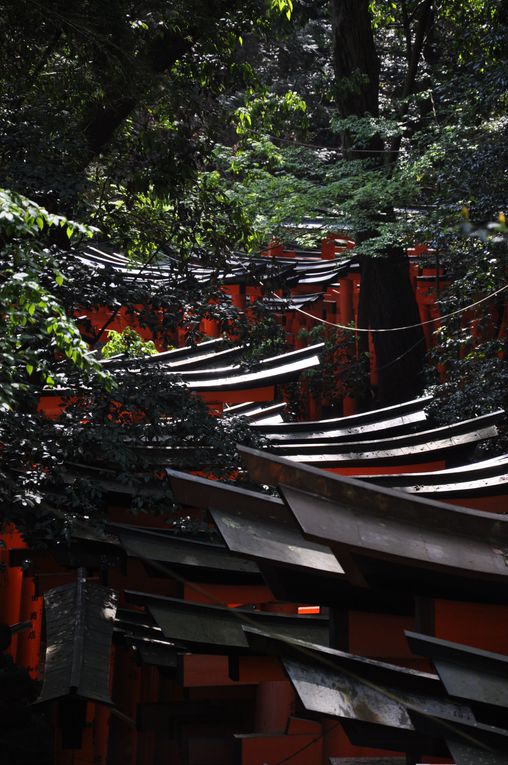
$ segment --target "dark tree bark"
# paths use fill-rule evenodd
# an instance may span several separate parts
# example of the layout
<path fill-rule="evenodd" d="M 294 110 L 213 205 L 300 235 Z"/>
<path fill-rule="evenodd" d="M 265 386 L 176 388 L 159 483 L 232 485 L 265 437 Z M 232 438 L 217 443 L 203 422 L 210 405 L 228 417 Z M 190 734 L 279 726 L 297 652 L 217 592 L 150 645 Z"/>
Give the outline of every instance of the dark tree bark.
<path fill-rule="evenodd" d="M 130 53 L 137 64 L 125 73 L 129 81 L 123 90 L 118 87 L 118 82 L 106 82 L 102 98 L 90 107 L 82 127 L 86 140 L 88 152 L 83 158 L 84 167 L 88 164 L 108 146 L 116 131 L 133 111 L 146 94 L 159 80 L 161 75 L 168 70 L 186 53 L 191 49 L 193 42 L 191 36 L 168 31 L 163 35 L 151 41 L 141 55 L 139 53 L 134 59 L 134 52 Z"/>
<path fill-rule="evenodd" d="M 380 65 L 376 49 L 368 0 L 330 0 L 332 25 L 337 107 L 341 116 L 379 116 L 379 83 Z M 407 257 L 395 243 L 379 257 L 363 257 L 361 265 L 362 280 L 360 300 L 359 323 L 362 328 L 381 329 L 418 325 L 420 319 L 415 297 L 410 283 Z M 414 397 L 423 388 L 423 368 L 425 353 L 424 335 L 421 327 L 417 326 L 409 330 L 393 332 L 374 332 L 373 337 L 378 375 L 377 398 L 380 404 L 397 402 Z M 373 168 L 391 165 L 396 161 L 400 143 L 393 148 L 389 161 L 385 161 L 384 144 L 380 136 L 375 136 L 364 146 L 352 148 L 350 140 L 346 135 L 345 142 L 346 157 L 366 159 Z M 431 0 L 423 0 L 420 18 L 422 27 L 417 33 L 414 43 L 407 36 L 409 59 L 403 96 L 409 96 L 415 82 L 418 63 L 425 38 L 422 28 L 432 4 Z M 382 217 L 393 216 L 393 210 L 372 210 L 372 231 L 355 232 L 357 243 L 376 236 L 375 222 Z"/>
<path fill-rule="evenodd" d="M 158 28 L 147 34 L 145 44 L 138 48 L 139 38 L 132 33 L 124 2 L 120 0 L 109 0 L 100 14 L 93 15 L 88 22 L 96 39 L 104 41 L 103 45 L 96 45 L 91 58 L 95 76 L 101 85 L 100 92 L 85 109 L 81 130 L 87 145 L 80 164 L 85 168 L 97 156 L 106 152 L 116 132 L 141 103 L 145 102 L 148 94 L 160 86 L 164 76 L 169 73 L 173 66 L 198 43 L 210 39 L 221 27 L 228 13 L 244 6 L 243 0 L 196 0 L 183 7 L 181 22 Z"/>
<path fill-rule="evenodd" d="M 398 112 L 399 119 L 403 118 L 407 115 L 409 108 L 409 96 L 414 93 L 418 68 L 428 36 L 433 24 L 433 15 L 434 5 L 433 0 L 424 0 L 420 6 L 415 29 L 414 41 L 410 47 L 408 59 L 408 63 L 404 85 L 402 90 Z M 399 135 L 392 140 L 390 148 L 390 162 L 396 162 L 401 143 L 401 136 Z"/>
<path fill-rule="evenodd" d="M 338 111 L 342 117 L 357 116 L 379 116 L 379 84 L 380 64 L 372 32 L 368 0 L 331 0 L 330 4 L 333 40 L 333 52 L 335 76 L 335 94 Z M 351 137 L 345 132 L 342 137 L 345 156 L 350 159 L 365 158 L 366 150 L 371 149 L 379 160 L 378 152 L 383 150 L 383 144 L 380 138 L 376 136 L 361 146 L 355 145 L 361 154 L 353 150 Z"/>
<path fill-rule="evenodd" d="M 344 116 L 356 115 L 360 116 L 364 115 L 379 116 L 379 82 L 380 64 L 373 38 L 368 0 L 331 0 L 331 13 L 333 36 L 333 50 L 336 78 L 336 96 L 339 112 Z"/>
<path fill-rule="evenodd" d="M 380 403 L 388 405 L 416 397 L 422 389 L 424 383 L 423 370 L 426 352 L 425 340 L 422 328 L 418 325 L 420 321 L 419 313 L 414 294 L 409 281 L 407 259 L 402 249 L 395 249 L 386 257 L 363 257 L 361 270 L 362 278 L 360 301 L 360 325 L 366 328 L 379 329 L 408 326 L 412 329 L 392 332 L 373 332 L 373 339 L 378 377 L 378 387 L 376 397 Z"/>

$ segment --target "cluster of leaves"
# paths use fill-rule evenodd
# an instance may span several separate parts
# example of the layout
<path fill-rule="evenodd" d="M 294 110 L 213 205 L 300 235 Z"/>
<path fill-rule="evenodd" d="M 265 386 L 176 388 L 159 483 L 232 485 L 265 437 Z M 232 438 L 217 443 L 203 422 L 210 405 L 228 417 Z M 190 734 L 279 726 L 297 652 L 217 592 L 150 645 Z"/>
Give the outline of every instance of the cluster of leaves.
<path fill-rule="evenodd" d="M 232 480 L 238 469 L 237 443 L 242 442 L 257 448 L 261 443 L 243 418 L 220 419 L 211 415 L 201 399 L 190 395 L 183 384 L 153 363 L 142 372 L 133 361 L 133 365 L 114 370 L 115 389 L 113 394 L 94 385 L 82 386 L 79 398 L 69 398 L 66 410 L 56 423 L 37 413 L 20 413 L 17 418 L 6 418 L 3 423 L 2 487 L 0 491 L 0 511 L 3 519 L 14 521 L 33 546 L 63 540 L 71 535 L 76 524 L 83 521 L 99 529 L 113 498 L 133 513 L 146 512 L 170 515 L 174 506 L 168 484 L 164 479 L 164 464 L 178 468 L 200 470 L 224 480 Z"/>
<path fill-rule="evenodd" d="M 331 412 L 341 412 L 343 397 L 352 397 L 362 404 L 368 402 L 371 394 L 369 384 L 370 354 L 359 348 L 356 334 L 352 324 L 349 332 L 319 325 L 309 331 L 301 329 L 299 336 L 305 342 L 317 343 L 324 342 L 324 348 L 322 360 L 319 370 L 310 370 L 303 376 L 309 380 L 309 389 L 317 400 L 321 400 Z"/>
<path fill-rule="evenodd" d="M 145 303 L 147 315 L 138 317 L 149 325 L 151 316 L 160 335 L 162 313 L 168 331 L 186 322 L 190 333 L 197 330 L 203 316 L 219 319 L 226 328 L 244 330 L 237 321 L 238 313 L 224 294 L 222 302 L 207 304 L 218 288 L 185 281 L 185 268 L 159 287 L 159 296 L 147 278 L 137 282 L 110 269 L 91 269 L 82 265 L 73 253 L 65 252 L 48 243 L 53 227 L 65 228 L 67 237 L 90 235 L 90 229 L 53 214 L 15 193 L 2 192 L 4 223 L 1 255 L 4 265 L 0 288 L 4 307 L 0 340 L 4 404 L 0 417 L 1 466 L 0 518 L 14 521 L 33 545 L 66 538 L 77 520 L 101 524 L 109 496 L 107 482 L 112 476 L 133 497 L 126 503 L 133 511 L 168 511 L 172 506 L 167 484 L 160 481 L 164 457 L 152 461 L 149 447 L 172 449 L 171 463 L 184 468 L 199 467 L 209 474 L 231 479 L 238 470 L 237 442 L 259 445 L 242 418 L 219 419 L 210 415 L 204 403 L 189 394 L 185 386 L 157 365 L 124 368 L 99 364 L 70 317 L 85 306 L 110 305 L 112 317 L 117 309 Z M 76 401 L 72 395 L 63 417 L 53 422 L 37 411 L 39 395 L 55 385 L 80 392 Z M 153 342 L 145 342 L 129 327 L 122 333 L 110 332 L 105 355 L 122 353 L 136 357 L 156 351 Z M 81 465 L 75 476 L 72 465 Z"/>
<path fill-rule="evenodd" d="M 278 132 L 244 116 L 240 141 L 222 151 L 218 160 L 230 185 L 230 196 L 243 200 L 254 226 L 253 243 L 275 233 L 286 242 L 290 236 L 300 245 L 315 244 L 326 230 L 346 231 L 357 241 L 364 268 L 368 268 L 368 260 L 424 241 L 439 252 L 440 261 L 457 283 L 442 310 L 457 306 L 453 296 L 460 295 L 464 306 L 504 284 L 504 265 L 498 269 L 496 278 L 480 289 L 476 281 L 483 272 L 485 258 L 500 258 L 495 245 L 496 231 L 486 225 L 506 209 L 506 161 L 507 23 L 506 4 L 492 0 L 440 4 L 413 0 L 397 3 L 377 0 L 369 4 L 374 57 L 367 49 L 368 32 L 360 40 L 342 39 L 344 50 L 356 44 L 357 61 L 370 61 L 371 71 L 364 75 L 357 69 L 345 77 L 344 53 L 334 81 L 330 37 L 337 24 L 323 4 L 315 4 L 310 12 L 305 2 L 296 6 L 293 25 L 282 38 L 260 45 L 263 56 L 262 76 L 273 94 L 293 90 L 306 104 L 306 122 Z M 482 335 L 459 323 L 446 325 L 432 361 L 448 373 L 442 396 L 470 387 L 462 382 L 467 369 L 493 393 L 486 405 L 498 406 L 504 371 L 498 344 L 478 342 Z M 377 75 L 380 81 L 377 96 L 366 110 L 361 99 L 362 91 L 372 88 Z M 340 19 L 352 14 L 350 3 L 336 0 L 330 4 Z M 481 231 L 482 246 L 472 246 L 468 234 Z M 398 315 L 394 325 L 413 324 L 416 318 Z M 321 228 L 305 229 L 306 219 L 321 220 Z M 463 207 L 467 208 L 469 232 L 461 224 Z M 481 357 L 485 375 L 474 372 Z M 322 86 L 317 100 L 314 84 L 319 80 Z M 395 359 L 404 356 L 404 347 L 394 353 Z"/>
<path fill-rule="evenodd" d="M 50 245 L 50 236 L 53 228 L 65 229 L 67 238 L 90 236 L 93 230 L 66 218 L 48 213 L 44 208 L 16 193 L 0 189 L 0 301 L 2 308 L 0 319 L 0 408 L 5 412 L 16 406 L 17 400 L 29 391 L 34 382 L 40 385 L 54 386 L 57 380 L 61 383 L 78 370 L 82 373 L 96 376 L 106 382 L 98 364 L 89 356 L 89 350 L 73 321 L 69 319 L 58 294 L 65 280 L 54 249 Z M 40 277 L 43 270 L 48 277 L 45 284 Z"/>
<path fill-rule="evenodd" d="M 95 0 L 79 5 L 50 0 L 44 7 L 28 2 L 7 3 L 0 24 L 6 42 L 0 54 L 0 156 L 5 183 L 38 203 L 5 191 L 0 212 L 2 401 L 2 512 L 24 516 L 36 537 L 54 534 L 58 508 L 62 514 L 61 531 L 73 514 L 100 517 L 104 504 L 103 490 L 82 474 L 69 483 L 63 466 L 73 456 L 94 469 L 90 456 L 102 453 L 116 474 L 143 485 L 154 477 L 154 467 L 135 444 L 165 440 L 197 462 L 212 448 L 225 475 L 233 474 L 236 464 L 233 425 L 210 420 L 204 408 L 155 368 L 147 375 L 129 369 L 108 379 L 94 361 L 70 317 L 98 304 L 110 308 L 110 322 L 122 307 L 158 333 L 158 344 L 173 343 L 177 325 L 196 336 L 202 316 L 220 320 L 223 328 L 245 333 L 229 300 L 216 289 L 225 255 L 237 246 L 252 249 L 274 233 L 309 245 L 329 229 L 353 232 L 364 260 L 423 240 L 436 247 L 456 285 L 442 310 L 454 310 L 503 285 L 505 269 L 494 231 L 486 227 L 505 207 L 503 169 L 506 152 L 506 10 L 497 0 L 432 4 L 425 0 L 371 1 L 372 82 L 380 80 L 373 108 L 349 108 L 370 82 L 363 72 L 341 73 L 330 44 L 340 13 L 346 2 L 272 0 L 268 5 L 255 2 L 176 2 L 120 0 L 107 6 Z M 492 407 L 501 399 L 504 369 L 496 336 L 479 345 L 468 325 L 447 323 L 436 360 L 447 373 L 448 398 L 459 412 L 469 391 L 488 384 Z M 112 269 L 90 270 L 61 249 L 89 235 L 92 228 L 69 222 L 74 218 L 87 221 L 138 264 L 156 264 L 165 254 L 180 264 L 174 275 L 153 285 L 145 278 L 130 279 Z M 78 386 L 87 395 L 56 424 L 36 415 L 36 397 L 43 385 Z M 196 256 L 217 267 L 217 283 L 198 284 L 186 266 Z M 488 232 L 479 240 L 456 234 L 462 207 L 468 207 L 472 229 Z M 354 365 L 342 372 L 344 390 L 354 388 L 357 376 Z M 104 341 L 108 322 L 98 331 L 87 328 L 92 347 Z M 301 225 L 309 217 L 322 219 L 322 227 L 309 232 Z M 265 325 L 260 321 L 256 348 L 266 348 Z M 357 36 L 358 52 L 364 53 L 369 34 Z M 140 505 L 148 507 L 148 494 L 138 491 Z M 284 338 L 269 338 L 272 349 Z"/>
<path fill-rule="evenodd" d="M 152 340 L 144 341 L 138 333 L 130 327 L 126 327 L 125 329 L 119 332 L 114 330 L 107 330 L 108 341 L 101 349 L 101 354 L 103 358 L 110 358 L 117 355 L 123 355 L 134 358 L 146 355 L 153 355 L 157 353 L 157 348 Z"/>
<path fill-rule="evenodd" d="M 508 263 L 508 240 L 502 232 L 492 233 L 494 226 L 481 230 L 481 236 L 468 235 L 466 225 L 466 233 L 446 236 L 446 251 L 440 255 L 447 268 L 447 277 L 439 304 L 442 314 L 449 317 L 443 321 L 437 335 L 437 344 L 431 354 L 432 368 L 429 372 L 435 399 L 431 412 L 436 421 L 447 422 L 475 416 L 485 412 L 508 407 L 507 389 L 508 375 L 505 319 L 506 287 L 506 271 Z M 502 438 L 496 448 L 506 448 L 506 427 L 504 425 Z"/>
<path fill-rule="evenodd" d="M 257 360 L 265 357 L 279 355 L 288 349 L 287 335 L 284 329 L 271 312 L 266 309 L 261 302 L 257 301 L 253 306 L 253 320 L 252 324 L 248 329 L 248 335 L 245 337 L 248 342 L 247 351 L 245 355 L 245 362 L 248 366 Z"/>
<path fill-rule="evenodd" d="M 44 7 L 27 2 L 5 4 L 0 22 L 4 45 L 0 54 L 0 154 L 4 183 L 15 191 L 2 193 L 0 215 L 2 404 L 0 438 L 2 449 L 0 506 L 2 517 L 14 520 L 33 539 L 62 535 L 75 516 L 99 517 L 104 507 L 103 489 L 83 475 L 68 483 L 68 460 L 90 464 L 100 453 L 121 480 L 133 480 L 141 486 L 156 473 L 134 444 L 164 441 L 188 454 L 209 470 L 230 476 L 238 468 L 234 443 L 247 437 L 243 423 L 211 419 L 205 407 L 159 369 L 104 373 L 71 318 L 97 306 L 109 309 L 110 317 L 99 330 L 81 320 L 80 327 L 93 349 L 102 343 L 111 322 L 122 308 L 153 329 L 162 348 L 174 342 L 177 326 L 197 338 L 202 317 L 218 319 L 223 329 L 245 332 L 229 299 L 218 291 L 219 274 L 227 253 L 248 240 L 250 226 L 242 205 L 225 192 L 212 157 L 213 136 L 230 130 L 231 108 L 217 97 L 233 84 L 249 85 L 253 70 L 235 56 L 243 37 L 267 28 L 276 19 L 291 16 L 292 0 L 275 0 L 267 5 L 256 2 L 176 2 L 122 0 L 107 7 L 95 0 L 79 5 L 50 0 Z M 139 264 L 155 265 L 161 257 L 173 257 L 174 271 L 155 285 L 142 275 L 134 279 L 111 268 L 90 269 L 65 249 L 98 231 Z M 80 399 L 59 422 L 48 421 L 37 412 L 38 397 L 44 386 L 61 386 L 80 391 Z M 190 273 L 187 263 L 196 257 L 217 267 L 217 278 L 202 286 Z M 146 493 L 134 491 L 134 505 L 149 505 Z M 76 225 L 72 219 L 86 220 L 91 226 Z"/>

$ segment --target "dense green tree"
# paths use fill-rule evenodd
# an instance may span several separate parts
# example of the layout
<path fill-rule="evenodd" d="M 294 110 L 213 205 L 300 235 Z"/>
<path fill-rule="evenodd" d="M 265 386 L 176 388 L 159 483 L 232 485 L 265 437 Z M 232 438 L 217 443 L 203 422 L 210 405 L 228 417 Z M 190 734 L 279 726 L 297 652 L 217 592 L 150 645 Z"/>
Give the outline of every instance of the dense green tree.
<path fill-rule="evenodd" d="M 102 513 L 103 497 L 94 497 L 90 481 L 66 482 L 64 464 L 73 450 L 84 458 L 102 443 L 122 461 L 111 469 L 140 477 L 146 467 L 127 444 L 125 424 L 110 417 L 116 400 L 134 407 L 136 385 L 145 391 L 144 423 L 130 423 L 132 439 L 145 433 L 190 445 L 203 414 L 197 402 L 186 401 L 178 385 L 156 401 L 157 374 L 136 381 L 128 370 L 121 380 L 98 369 L 70 318 L 79 310 L 98 303 L 109 306 L 112 319 L 121 305 L 147 304 L 146 323 L 163 314 L 167 341 L 182 318 L 195 328 L 203 311 L 219 311 L 226 322 L 236 319 L 230 306 L 207 307 L 217 285 L 204 288 L 191 280 L 185 266 L 193 256 L 217 265 L 237 246 L 252 249 L 273 233 L 310 244 L 328 230 L 344 230 L 356 237 L 363 275 L 361 322 L 374 329 L 419 323 L 408 282 L 404 248 L 423 240 L 432 246 L 455 281 L 442 310 L 455 312 L 504 285 L 507 235 L 499 213 L 505 209 L 507 4 L 502 0 L 439 0 L 297 2 L 293 10 L 289 0 L 167 3 L 162 0 L 68 3 L 53 0 L 43 5 L 31 2 L 3 3 L 0 21 L 4 42 L 0 55 L 0 166 L 6 191 L 1 195 L 2 323 L 2 511 L 44 537 L 78 513 L 78 488 L 83 489 L 87 517 Z M 479 387 L 493 391 L 492 403 L 502 401 L 505 370 L 496 333 L 480 344 L 481 334 L 458 313 L 443 328 L 436 358 L 447 377 L 448 416 L 475 410 Z M 67 250 L 91 233 L 128 253 L 136 262 L 152 263 L 167 255 L 180 260 L 179 279 L 155 292 L 148 282 L 116 279 L 111 291 L 112 272 L 88 272 Z M 423 341 L 418 327 L 407 332 L 375 335 L 382 401 L 412 396 L 422 383 Z M 87 395 L 59 427 L 38 417 L 36 399 L 43 384 L 78 385 Z M 203 440 L 195 439 L 196 453 L 216 449 L 218 470 L 230 471 L 235 459 L 226 433 L 216 421 L 206 421 Z M 504 292 L 489 315 L 500 326 L 504 313 Z M 92 411 L 104 413 L 95 431 L 81 426 Z M 309 217 L 322 219 L 321 230 L 306 231 L 300 224 Z M 89 340 L 94 344 L 106 341 L 107 324 Z M 166 419 L 175 409 L 187 412 L 185 420 Z"/>
<path fill-rule="evenodd" d="M 461 226 L 461 208 L 468 207 L 471 221 L 494 221 L 506 205 L 504 169 L 506 162 L 506 4 L 495 0 L 450 3 L 410 0 L 401 3 L 334 0 L 329 4 L 316 4 L 314 22 L 323 34 L 317 34 L 306 15 L 296 10 L 292 36 L 286 33 L 283 61 L 294 51 L 294 80 L 280 64 L 281 56 L 273 42 L 271 71 L 274 93 L 283 94 L 283 82 L 308 106 L 304 114 L 320 115 L 314 132 L 312 119 L 294 120 L 285 128 L 260 121 L 252 98 L 249 129 L 243 116 L 238 144 L 220 155 L 232 174 L 232 193 L 243 199 L 259 232 L 279 231 L 282 237 L 292 233 L 302 243 L 312 238 L 300 228 L 291 225 L 312 216 L 322 219 L 322 231 L 313 230 L 313 239 L 328 230 L 346 230 L 357 240 L 363 277 L 360 318 L 362 325 L 375 329 L 419 324 L 419 317 L 409 285 L 404 249 L 422 241 L 437 249 L 441 262 L 453 274 L 465 264 L 460 251 L 472 248 Z M 414 394 L 423 385 L 424 341 L 419 326 L 405 332 L 374 333 L 381 400 L 400 399 Z M 306 50 L 305 64 L 321 77 L 323 102 L 317 110 L 312 76 L 299 77 L 299 62 Z M 468 272 L 483 272 L 483 265 L 474 258 L 469 261 Z M 463 304 L 475 301 L 471 290 L 462 290 Z M 487 236 L 486 252 L 492 244 Z M 328 117 L 328 131 L 322 128 Z"/>
<path fill-rule="evenodd" d="M 119 478 L 144 484 L 151 471 L 132 446 L 134 439 L 161 439 L 207 456 L 204 465 L 227 476 L 236 468 L 235 442 L 244 438 L 241 422 L 212 419 L 202 404 L 156 368 L 144 375 L 104 371 L 91 356 L 72 318 L 76 312 L 98 304 L 109 307 L 113 319 L 120 306 L 146 305 L 145 324 L 163 316 L 161 340 L 172 338 L 176 325 L 186 323 L 191 336 L 206 312 L 219 312 L 225 324 L 236 319 L 228 301 L 208 307 L 209 299 L 217 294 L 217 282 L 202 286 L 190 277 L 185 264 L 195 255 L 219 266 L 228 252 L 247 235 L 248 223 L 240 206 L 227 198 L 210 163 L 211 135 L 221 121 L 223 105 L 215 107 L 216 97 L 230 81 L 244 85 L 250 71 L 232 60 L 240 35 L 270 23 L 273 15 L 290 13 L 291 2 L 164 2 L 62 3 L 57 0 L 45 4 L 3 3 L 0 25 L 4 42 L 0 55 L 0 165 L 7 190 L 0 196 L 0 238 L 2 315 L 0 344 L 3 407 L 0 412 L 1 474 L 0 513 L 38 541 L 68 531 L 74 518 L 100 519 L 103 497 L 84 479 L 68 485 L 64 464 L 77 457 L 85 463 L 102 448 Z M 80 246 L 89 234 L 118 245 L 139 263 L 152 263 L 169 255 L 181 263 L 175 278 L 154 289 L 147 279 L 125 279 L 107 269 L 92 271 L 79 264 L 69 246 Z M 79 390 L 83 399 L 59 422 L 47 421 L 36 408 L 43 385 Z M 92 346 L 107 339 L 108 321 L 97 335 L 84 332 Z M 140 489 L 134 507 L 154 504 Z M 163 490 L 161 502 L 168 508 L 168 499 Z M 136 409 L 130 420 L 120 415 Z"/>

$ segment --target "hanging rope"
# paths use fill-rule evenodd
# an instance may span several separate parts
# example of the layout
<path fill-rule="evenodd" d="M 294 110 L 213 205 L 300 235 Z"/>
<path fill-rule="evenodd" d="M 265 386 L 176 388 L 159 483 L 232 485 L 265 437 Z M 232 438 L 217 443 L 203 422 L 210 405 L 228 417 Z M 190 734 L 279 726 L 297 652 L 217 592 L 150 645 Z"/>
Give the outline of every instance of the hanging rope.
<path fill-rule="evenodd" d="M 374 329 L 353 327 L 346 325 L 332 322 L 314 315 L 295 305 L 290 304 L 290 308 L 320 323 L 347 331 L 356 333 L 360 332 L 369 333 L 384 333 L 404 331 L 420 327 L 438 322 L 466 312 L 487 301 L 508 289 L 508 283 L 502 287 L 494 291 L 485 297 L 466 306 L 436 318 L 410 325 L 390 328 L 382 328 Z M 272 295 L 279 299 L 281 298 L 272 291 Z M 338 290 L 331 290 L 337 294 L 339 294 Z"/>

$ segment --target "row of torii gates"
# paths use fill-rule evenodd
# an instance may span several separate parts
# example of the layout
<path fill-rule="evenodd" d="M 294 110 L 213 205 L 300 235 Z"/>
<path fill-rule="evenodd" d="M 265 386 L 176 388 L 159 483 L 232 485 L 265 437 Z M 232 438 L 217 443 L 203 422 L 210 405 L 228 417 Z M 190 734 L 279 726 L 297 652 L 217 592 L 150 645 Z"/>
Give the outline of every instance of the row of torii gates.
<path fill-rule="evenodd" d="M 77 527 L 67 548 L 31 551 L 13 526 L 2 530 L 0 622 L 13 628 L 5 652 L 43 684 L 36 706 L 22 696 L 12 703 L 20 709 L 17 732 L 20 741 L 48 723 L 47 753 L 38 760 L 63 765 L 338 765 L 414 762 L 496 765 L 508 761 L 507 729 L 508 593 L 505 519 L 508 460 L 502 456 L 470 464 L 476 444 L 495 437 L 502 412 L 446 428 L 430 428 L 422 400 L 372 412 L 354 413 L 354 402 L 344 402 L 342 417 L 319 419 L 319 402 L 297 423 L 284 423 L 279 393 L 305 369 L 319 369 L 318 348 L 299 348 L 299 329 L 309 327 L 316 318 L 347 326 L 356 319 L 359 282 L 352 243 L 328 236 L 319 257 L 303 257 L 273 244 L 264 255 L 281 267 L 284 283 L 264 294 L 260 286 L 234 276 L 246 270 L 233 263 L 223 285 L 237 307 L 248 312 L 253 299 L 264 299 L 285 325 L 292 351 L 261 361 L 247 371 L 236 364 L 235 348 L 225 347 L 212 320 L 204 319 L 202 330 L 209 338 L 202 346 L 179 348 L 139 362 L 141 366 L 157 361 L 226 418 L 240 413 L 268 440 L 265 452 L 242 451 L 244 464 L 254 483 L 276 487 L 275 496 L 207 480 L 206 463 L 182 465 L 182 452 L 158 449 L 152 470 L 169 482 L 182 514 L 211 524 L 221 538 L 193 538 L 171 532 L 167 517 L 131 516 L 132 493 L 95 454 L 89 465 L 69 467 L 75 476 L 85 475 L 108 493 L 109 520 L 105 533 Z M 423 267 L 420 250 L 411 254 L 410 269 L 422 320 L 437 319 L 436 294 L 445 277 L 431 265 Z M 72 391 L 43 391 L 40 409 L 56 418 Z M 91 247 L 79 256 L 91 265 L 106 261 L 124 270 L 121 256 Z M 110 327 L 117 329 L 138 324 L 134 312 L 120 311 Z M 100 307 L 88 314 L 94 327 L 102 324 L 107 310 Z M 130 362 L 116 358 L 110 368 Z M 1 700 L 9 704 L 7 684 Z"/>
<path fill-rule="evenodd" d="M 360 266 L 354 252 L 354 242 L 343 235 L 330 234 L 321 241 L 320 250 L 311 252 L 286 248 L 275 239 L 257 256 L 244 257 L 240 255 L 219 269 L 191 264 L 190 270 L 201 283 L 218 278 L 232 305 L 254 325 L 258 320 L 254 307 L 260 306 L 282 326 L 287 347 L 297 349 L 309 343 L 308 334 L 320 326 L 324 337 L 334 337 L 342 367 L 358 345 L 359 301 L 361 283 Z M 449 284 L 449 278 L 436 252 L 423 245 L 417 245 L 407 250 L 409 279 L 413 288 L 428 352 L 436 346 L 441 314 L 438 301 Z M 475 309 L 462 310 L 461 322 L 464 327 L 470 327 L 473 338 L 505 340 L 508 317 L 506 303 L 492 300 Z M 101 306 L 85 312 L 92 328 L 97 333 L 105 324 L 116 332 L 132 326 L 143 338 L 159 340 L 142 322 L 143 305 L 121 308 L 112 319 L 110 309 Z M 82 254 L 81 260 L 90 266 L 107 265 L 120 269 L 128 265 L 123 256 L 95 247 L 89 247 Z M 207 338 L 220 338 L 228 327 L 212 313 L 201 320 L 198 333 Z M 177 347 L 188 343 L 188 332 L 194 318 L 191 314 L 183 320 L 170 339 Z M 307 416 L 318 418 L 323 415 L 323 401 L 307 390 Z M 334 403 L 342 404 L 342 412 L 347 415 L 357 411 L 357 403 L 346 389 L 342 397 L 335 395 Z M 369 332 L 370 380 L 372 388 L 376 389 L 378 373 L 373 339 Z M 150 270 L 147 277 L 164 277 L 164 268 Z M 160 349 L 167 347 L 168 339 L 166 334 L 163 345 L 157 344 Z M 345 388 L 337 376 L 337 389 Z"/>

